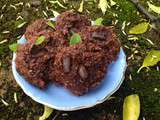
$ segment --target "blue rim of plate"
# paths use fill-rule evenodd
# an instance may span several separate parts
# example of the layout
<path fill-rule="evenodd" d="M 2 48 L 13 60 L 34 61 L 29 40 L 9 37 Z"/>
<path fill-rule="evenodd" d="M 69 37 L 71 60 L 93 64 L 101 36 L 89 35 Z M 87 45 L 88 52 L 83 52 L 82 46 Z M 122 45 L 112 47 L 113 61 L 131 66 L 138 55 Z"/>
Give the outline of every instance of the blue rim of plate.
<path fill-rule="evenodd" d="M 100 99 L 102 100 L 97 100 L 96 103 L 92 104 L 89 104 L 84 106 L 68 107 L 62 107 L 60 108 L 52 104 L 46 103 L 47 102 L 40 100 L 42 99 L 36 99 L 38 98 L 34 96 L 32 92 L 26 90 L 25 86 L 20 83 L 18 76 L 16 76 L 16 71 L 17 73 L 16 69 L 15 62 L 14 62 L 16 57 L 16 53 L 13 53 L 12 66 L 12 70 L 14 77 L 16 81 L 20 86 L 26 95 L 30 96 L 33 100 L 37 102 L 52 108 L 63 111 L 73 111 L 82 109 L 89 108 L 102 103 L 105 101 L 113 94 L 118 90 L 123 82 L 125 77 L 125 73 L 127 66 L 126 57 L 124 52 L 122 48 L 121 49 L 122 53 L 123 51 L 125 62 L 124 66 L 125 65 L 124 67 L 123 65 L 123 70 L 121 75 L 121 79 L 120 79 L 119 83 L 116 88 L 112 90 L 112 92 L 103 98 Z M 55 18 L 51 18 L 50 20 L 54 20 L 55 22 Z M 22 37 L 24 37 L 23 35 Z"/>

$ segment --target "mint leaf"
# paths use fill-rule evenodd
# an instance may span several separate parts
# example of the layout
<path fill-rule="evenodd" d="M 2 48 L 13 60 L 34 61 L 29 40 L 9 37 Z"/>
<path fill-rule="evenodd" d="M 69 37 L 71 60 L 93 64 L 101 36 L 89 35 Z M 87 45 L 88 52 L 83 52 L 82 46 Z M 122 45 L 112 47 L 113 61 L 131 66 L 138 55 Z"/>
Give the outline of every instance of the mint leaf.
<path fill-rule="evenodd" d="M 103 24 L 102 21 L 103 23 L 103 18 L 97 18 L 95 21 L 95 25 L 102 25 Z"/>
<path fill-rule="evenodd" d="M 80 42 L 81 40 L 81 36 L 79 34 L 75 33 L 71 36 L 70 43 L 70 45 L 74 45 Z"/>
<path fill-rule="evenodd" d="M 14 43 L 10 45 L 9 44 L 9 49 L 14 52 L 16 52 L 18 44 L 19 43 Z"/>
<path fill-rule="evenodd" d="M 47 24 L 49 26 L 53 28 L 55 28 L 54 22 L 53 24 L 52 21 L 48 21 Z"/>
<path fill-rule="evenodd" d="M 39 45 L 45 40 L 45 36 L 41 36 L 39 37 L 38 37 L 37 41 L 36 39 L 35 45 Z"/>

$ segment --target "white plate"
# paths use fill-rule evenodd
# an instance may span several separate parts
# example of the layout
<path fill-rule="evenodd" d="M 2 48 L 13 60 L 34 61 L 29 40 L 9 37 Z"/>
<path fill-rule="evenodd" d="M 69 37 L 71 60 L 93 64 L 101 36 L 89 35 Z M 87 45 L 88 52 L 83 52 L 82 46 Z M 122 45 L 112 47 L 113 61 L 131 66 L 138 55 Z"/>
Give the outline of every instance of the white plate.
<path fill-rule="evenodd" d="M 26 94 L 32 98 L 34 100 L 39 103 L 46 105 L 50 107 L 58 110 L 69 111 L 77 110 L 87 108 L 92 107 L 103 102 L 109 98 L 112 94 L 118 90 L 124 79 L 124 76 L 127 65 L 126 61 L 126 57 L 124 52 L 122 48 L 121 48 L 120 52 L 116 61 L 109 65 L 107 74 L 106 74 L 104 79 L 103 81 L 97 89 L 92 90 L 83 96 L 76 96 L 71 93 L 66 89 L 62 87 L 58 86 L 56 86 L 52 83 L 50 83 L 46 89 L 42 90 L 37 87 L 33 86 L 32 84 L 28 83 L 28 81 L 24 79 L 24 77 L 19 74 L 16 69 L 15 59 L 16 57 L 16 53 L 13 54 L 12 67 L 13 74 L 17 82 Z M 19 41 L 20 44 L 22 44 L 26 42 L 24 35 Z M 54 20 L 56 19 L 51 19 Z"/>

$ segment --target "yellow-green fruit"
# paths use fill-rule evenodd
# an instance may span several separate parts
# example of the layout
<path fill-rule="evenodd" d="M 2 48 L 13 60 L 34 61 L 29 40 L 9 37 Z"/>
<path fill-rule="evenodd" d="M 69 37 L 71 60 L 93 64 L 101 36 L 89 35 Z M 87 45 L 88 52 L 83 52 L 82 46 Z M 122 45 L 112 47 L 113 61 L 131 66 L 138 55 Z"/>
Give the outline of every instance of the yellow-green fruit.
<path fill-rule="evenodd" d="M 124 101 L 123 108 L 123 120 L 138 120 L 140 113 L 140 103 L 139 96 L 136 94 L 128 96 L 127 96 Z"/>

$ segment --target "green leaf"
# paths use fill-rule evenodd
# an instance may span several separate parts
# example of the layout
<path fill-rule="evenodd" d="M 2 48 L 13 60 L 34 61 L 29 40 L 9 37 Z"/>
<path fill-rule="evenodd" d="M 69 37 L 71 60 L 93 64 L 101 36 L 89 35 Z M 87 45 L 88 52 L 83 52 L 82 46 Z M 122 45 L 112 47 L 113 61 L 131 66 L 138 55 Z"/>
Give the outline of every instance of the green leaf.
<path fill-rule="evenodd" d="M 70 45 L 74 45 L 80 42 L 81 40 L 81 36 L 79 34 L 75 33 L 71 36 L 70 43 Z"/>
<path fill-rule="evenodd" d="M 56 17 L 60 15 L 57 11 L 53 10 L 51 10 L 54 16 L 55 17 Z"/>
<path fill-rule="evenodd" d="M 101 10 L 104 15 L 105 13 L 108 7 L 109 9 L 110 7 L 107 1 L 107 0 L 99 0 L 99 2 L 98 6 Z"/>
<path fill-rule="evenodd" d="M 20 23 L 17 27 L 18 28 L 20 28 L 24 26 L 27 22 L 22 22 L 24 23 Z"/>
<path fill-rule="evenodd" d="M 6 106 L 10 106 L 9 105 L 5 100 L 1 99 L 2 103 Z"/>
<path fill-rule="evenodd" d="M 14 52 L 18 51 L 17 50 L 18 43 L 14 43 L 10 45 L 9 44 L 9 49 Z"/>
<path fill-rule="evenodd" d="M 44 107 L 44 111 L 43 115 L 38 119 L 41 120 L 45 120 L 50 116 L 53 111 L 53 109 L 49 107 L 45 106 Z"/>
<path fill-rule="evenodd" d="M 49 1 L 49 3 L 53 4 L 57 4 L 61 7 L 65 9 L 66 9 L 68 8 L 63 5 L 57 0 L 55 1 Z"/>
<path fill-rule="evenodd" d="M 160 14 L 160 7 L 154 5 L 149 2 L 147 2 L 150 9 L 156 13 Z"/>
<path fill-rule="evenodd" d="M 35 45 L 39 45 L 45 40 L 45 36 L 41 36 L 39 37 L 38 37 L 37 41 L 36 39 Z"/>
<path fill-rule="evenodd" d="M 95 25 L 103 25 L 103 24 L 102 21 L 103 23 L 103 18 L 97 18 L 95 21 Z"/>
<path fill-rule="evenodd" d="M 84 0 L 82 0 L 80 4 L 80 6 L 78 10 L 78 12 L 83 12 L 83 8 Z"/>
<path fill-rule="evenodd" d="M 47 24 L 49 26 L 53 28 L 55 28 L 54 22 L 53 24 L 52 21 L 48 21 Z"/>
<path fill-rule="evenodd" d="M 1 41 L 0 40 L 0 44 L 6 43 L 8 40 L 6 39 Z"/>
<path fill-rule="evenodd" d="M 139 96 L 136 94 L 132 95 L 130 95 L 125 98 L 123 106 L 123 120 L 138 120 L 140 113 L 140 103 Z"/>
<path fill-rule="evenodd" d="M 160 50 L 151 50 L 145 58 L 142 65 L 137 72 L 139 73 L 142 68 L 156 65 L 160 60 Z"/>
<path fill-rule="evenodd" d="M 128 40 L 138 40 L 140 39 L 136 36 L 131 36 L 133 37 L 128 37 Z"/>
<path fill-rule="evenodd" d="M 112 6 L 117 5 L 115 4 L 117 3 L 112 0 L 110 0 L 110 5 Z"/>
<path fill-rule="evenodd" d="M 14 92 L 14 99 L 15 103 L 18 103 L 17 94 L 18 93 Z"/>
<path fill-rule="evenodd" d="M 149 24 L 148 22 L 143 22 L 141 23 L 137 25 L 136 25 L 129 30 L 129 34 L 142 34 L 146 32 L 148 30 Z"/>

